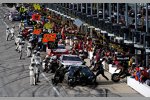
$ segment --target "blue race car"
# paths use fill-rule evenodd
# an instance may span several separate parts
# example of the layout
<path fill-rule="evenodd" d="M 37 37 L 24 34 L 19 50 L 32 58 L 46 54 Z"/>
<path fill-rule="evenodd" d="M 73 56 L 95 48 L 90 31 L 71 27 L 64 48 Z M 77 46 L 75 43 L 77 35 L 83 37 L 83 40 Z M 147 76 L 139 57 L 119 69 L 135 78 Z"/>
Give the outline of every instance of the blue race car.
<path fill-rule="evenodd" d="M 96 77 L 94 73 L 85 65 L 75 66 L 77 65 L 71 65 L 68 70 L 67 75 L 66 73 L 65 78 L 68 83 L 68 85 L 72 86 L 79 85 L 91 85 L 96 83 Z"/>
<path fill-rule="evenodd" d="M 20 21 L 21 19 L 20 13 L 16 12 L 14 12 L 9 15 L 9 20 L 12 21 Z"/>

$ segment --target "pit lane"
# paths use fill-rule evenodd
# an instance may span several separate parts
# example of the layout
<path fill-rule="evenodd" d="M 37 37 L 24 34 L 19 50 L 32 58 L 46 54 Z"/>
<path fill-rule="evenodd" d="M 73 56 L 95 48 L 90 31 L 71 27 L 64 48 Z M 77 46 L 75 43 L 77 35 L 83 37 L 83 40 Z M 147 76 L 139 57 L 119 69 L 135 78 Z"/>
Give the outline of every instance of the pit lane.
<path fill-rule="evenodd" d="M 29 72 L 28 67 L 30 63 L 30 59 L 26 57 L 26 53 L 24 52 L 23 54 L 24 60 L 19 60 L 19 55 L 15 50 L 15 48 L 14 41 L 7 41 L 6 43 L 5 36 L 6 25 L 10 26 L 10 27 L 14 25 L 16 26 L 20 23 L 18 22 L 9 22 L 11 21 L 1 19 L 0 22 L 0 35 L 1 33 L 0 42 L 0 52 L 1 56 L 0 61 L 0 72 L 1 70 L 0 77 L 0 96 L 6 96 L 11 97 L 9 96 L 16 97 L 14 96 L 39 97 L 44 97 L 63 96 L 68 97 L 66 96 L 75 97 L 73 96 L 82 97 L 90 97 L 94 96 L 99 97 L 119 97 L 124 96 L 129 97 L 136 96 L 140 97 L 142 96 L 127 86 L 126 83 L 122 82 L 118 83 L 114 83 L 111 81 L 107 81 L 101 77 L 98 82 L 98 86 L 83 86 L 69 87 L 66 83 L 58 84 L 58 86 L 53 86 L 49 80 L 52 78 L 52 74 L 48 73 L 49 74 L 42 74 L 40 77 L 41 84 L 40 82 L 38 86 L 30 86 L 29 83 Z M 10 10 L 5 7 L 0 7 L 0 16 L 2 17 L 4 13 Z M 110 80 L 110 75 L 107 71 L 106 74 L 109 78 Z M 87 58 L 87 63 L 88 65 L 89 61 Z"/>

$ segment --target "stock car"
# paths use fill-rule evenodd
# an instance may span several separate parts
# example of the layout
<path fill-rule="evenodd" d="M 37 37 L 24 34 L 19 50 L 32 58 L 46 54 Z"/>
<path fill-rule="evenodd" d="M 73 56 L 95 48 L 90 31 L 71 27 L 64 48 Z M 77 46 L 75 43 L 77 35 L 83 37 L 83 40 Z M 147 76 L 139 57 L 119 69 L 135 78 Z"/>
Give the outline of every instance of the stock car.
<path fill-rule="evenodd" d="M 30 23 L 26 20 L 22 21 L 24 22 L 24 29 L 22 30 L 23 32 L 23 34 L 22 34 L 24 38 L 28 38 L 27 37 L 31 30 L 32 32 L 34 28 L 34 25 L 32 24 L 28 24 Z"/>
<path fill-rule="evenodd" d="M 63 54 L 68 54 L 69 53 L 64 44 L 58 44 L 57 48 L 56 49 L 52 49 L 52 53 L 58 57 L 59 57 Z"/>
<path fill-rule="evenodd" d="M 89 85 L 97 83 L 96 82 L 96 77 L 94 73 L 85 65 L 78 65 L 80 66 L 74 65 L 70 65 L 67 72 L 64 76 L 64 81 L 68 83 L 69 86 L 82 85 Z"/>
<path fill-rule="evenodd" d="M 10 16 L 7 18 L 11 21 L 20 21 L 21 19 L 20 13 L 16 11 L 12 12 L 8 15 Z"/>
<path fill-rule="evenodd" d="M 84 62 L 78 55 L 66 54 L 65 55 L 61 55 L 59 58 L 58 62 L 59 66 L 60 66 L 64 65 L 62 66 L 67 67 L 70 65 L 80 65 L 84 64 Z"/>
<path fill-rule="evenodd" d="M 22 30 L 22 34 L 24 38 L 28 38 L 27 37 L 30 33 L 30 31 L 33 31 L 33 26 L 31 25 L 24 24 L 24 29 Z"/>

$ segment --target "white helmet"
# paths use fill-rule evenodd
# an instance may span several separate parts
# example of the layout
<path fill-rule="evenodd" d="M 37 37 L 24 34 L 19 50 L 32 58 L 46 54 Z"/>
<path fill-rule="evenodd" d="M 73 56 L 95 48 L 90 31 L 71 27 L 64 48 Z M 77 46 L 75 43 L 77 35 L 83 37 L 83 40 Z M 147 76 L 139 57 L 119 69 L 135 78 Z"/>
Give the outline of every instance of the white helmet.
<path fill-rule="evenodd" d="M 78 38 L 76 37 L 74 37 L 74 40 Z"/>
<path fill-rule="evenodd" d="M 48 56 L 47 54 L 45 58 L 49 58 L 49 54 Z"/>
<path fill-rule="evenodd" d="M 35 50 L 34 49 L 33 54 L 36 54 L 37 52 L 37 50 Z"/>
<path fill-rule="evenodd" d="M 135 65 L 135 62 L 133 62 L 132 65 Z"/>
<path fill-rule="evenodd" d="M 104 59 L 100 58 L 100 62 L 101 61 Z"/>
<path fill-rule="evenodd" d="M 144 70 L 144 68 L 142 67 L 138 67 L 141 69 L 139 70 Z"/>
<path fill-rule="evenodd" d="M 22 35 L 18 34 L 18 37 L 22 37 Z"/>
<path fill-rule="evenodd" d="M 115 54 L 118 54 L 118 52 L 115 52 Z"/>
<path fill-rule="evenodd" d="M 7 26 L 7 29 L 9 29 L 9 26 Z"/>
<path fill-rule="evenodd" d="M 82 52 L 82 50 L 79 50 L 79 52 Z"/>
<path fill-rule="evenodd" d="M 35 64 L 35 62 L 31 62 L 31 66 L 34 66 Z"/>

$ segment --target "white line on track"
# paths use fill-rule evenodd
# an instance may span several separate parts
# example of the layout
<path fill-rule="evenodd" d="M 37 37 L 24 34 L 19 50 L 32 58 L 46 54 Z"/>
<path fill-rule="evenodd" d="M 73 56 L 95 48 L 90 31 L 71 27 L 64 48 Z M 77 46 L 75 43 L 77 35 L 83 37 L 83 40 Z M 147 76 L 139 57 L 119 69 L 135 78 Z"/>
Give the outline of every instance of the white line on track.
<path fill-rule="evenodd" d="M 49 80 L 44 73 L 41 73 L 46 80 L 46 81 L 52 85 L 53 89 L 57 94 L 57 95 L 62 97 L 62 96 L 56 88 L 56 87 L 53 86 L 53 85 Z"/>
<path fill-rule="evenodd" d="M 0 18 L 7 28 L 8 27 L 9 27 L 5 21 L 3 20 L 1 16 L 0 17 Z"/>
<path fill-rule="evenodd" d="M 7 27 L 9 27 L 3 19 L 1 19 L 2 21 L 6 26 Z"/>

